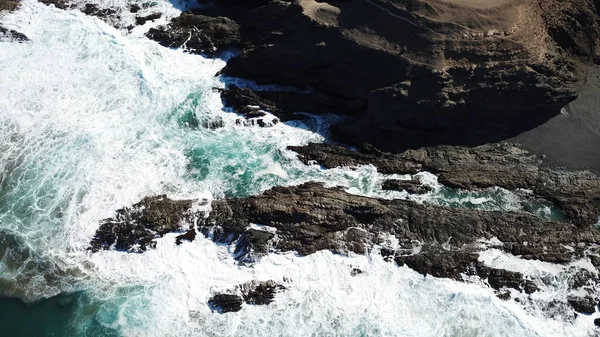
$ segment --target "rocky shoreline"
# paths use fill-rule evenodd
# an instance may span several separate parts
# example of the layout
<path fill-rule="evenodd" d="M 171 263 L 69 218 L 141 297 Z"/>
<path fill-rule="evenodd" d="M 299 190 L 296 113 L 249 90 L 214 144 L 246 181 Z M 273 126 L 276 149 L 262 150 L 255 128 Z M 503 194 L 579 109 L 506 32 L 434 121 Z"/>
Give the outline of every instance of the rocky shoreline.
<path fill-rule="evenodd" d="M 197 226 L 187 231 L 195 231 L 216 242 L 230 245 L 232 254 L 242 264 L 251 265 L 266 254 L 293 251 L 300 255 L 307 255 L 322 250 L 328 250 L 343 254 L 380 254 L 387 260 L 401 266 L 405 265 L 423 274 L 469 282 L 475 276 L 497 291 L 498 296 L 506 300 L 512 297 L 506 289 L 513 289 L 524 294 L 530 294 L 548 286 L 553 281 L 524 275 L 518 272 L 490 267 L 481 259 L 480 254 L 488 249 L 496 249 L 524 260 L 534 260 L 563 265 L 579 260 L 587 260 L 596 268 L 600 266 L 599 231 L 595 228 L 583 228 L 567 223 L 545 221 L 533 215 L 511 212 L 491 212 L 417 204 L 411 201 L 374 199 L 350 194 L 339 188 L 325 188 L 321 183 L 307 183 L 296 187 L 275 187 L 258 196 L 243 198 L 227 198 L 213 201 L 210 212 L 191 210 L 192 201 L 176 201 L 160 196 L 161 208 L 156 207 L 157 199 L 147 198 L 134 206 L 138 211 L 129 212 L 129 220 L 136 230 L 122 231 L 123 225 L 117 221 L 124 213 L 121 209 L 114 218 L 103 221 L 92 242 L 92 249 L 116 249 L 137 251 L 137 242 L 144 242 L 149 237 L 145 228 L 168 228 L 172 231 L 179 231 L 194 218 Z M 576 280 L 569 286 L 574 296 L 554 300 L 583 313 L 593 312 L 600 299 L 596 274 L 585 269 L 567 268 L 564 277 Z M 229 295 L 214 301 L 226 301 L 221 306 L 237 308 L 243 302 L 236 297 L 234 302 L 226 302 Z M 133 243 L 129 247 L 118 246 L 119 242 Z M 155 237 L 167 233 L 156 229 Z M 110 241 L 111 245 L 97 246 Z"/>
<path fill-rule="evenodd" d="M 238 261 L 249 266 L 266 254 L 288 252 L 306 255 L 325 249 L 343 254 L 380 254 L 391 263 L 410 268 L 422 274 L 468 282 L 480 280 L 504 300 L 539 301 L 529 295 L 550 286 L 553 281 L 487 265 L 481 254 L 490 248 L 526 260 L 536 260 L 564 266 L 561 276 L 569 280 L 570 295 L 550 303 L 534 303 L 550 314 L 558 310 L 566 320 L 578 313 L 594 313 L 600 299 L 597 269 L 600 265 L 600 233 L 595 225 L 600 219 L 600 179 L 595 168 L 582 166 L 578 172 L 562 169 L 517 144 L 504 142 L 559 115 L 565 106 L 577 98 L 589 68 L 598 61 L 600 44 L 600 4 L 591 0 L 507 0 L 481 7 L 478 2 L 447 0 L 384 0 L 319 2 L 311 0 L 214 0 L 171 21 L 168 25 L 151 29 L 146 35 L 164 46 L 215 57 L 229 48 L 239 48 L 240 54 L 229 61 L 220 75 L 294 87 L 287 91 L 261 91 L 231 86 L 222 91 L 223 104 L 261 126 L 272 125 L 262 120 L 266 111 L 285 121 L 302 118 L 297 112 L 320 114 L 334 112 L 346 117 L 331 129 L 332 140 L 345 145 L 317 144 L 291 148 L 306 165 L 315 162 L 326 168 L 373 165 L 383 174 L 414 174 L 424 171 L 433 172 L 446 187 L 473 190 L 496 186 L 512 190 L 524 189 L 555 204 L 569 217 L 570 222 L 547 221 L 528 213 L 479 211 L 418 204 L 412 201 L 369 198 L 313 183 L 290 187 L 275 187 L 257 196 L 213 200 L 210 213 L 200 209 L 203 200 L 173 200 L 165 196 L 150 196 L 102 221 L 90 243 L 92 253 L 108 249 L 140 253 L 155 246 L 155 239 L 176 231 L 176 245 L 195 240 L 198 234 L 229 246 Z M 208 305 L 218 312 L 234 312 L 245 304 L 269 304 L 284 286 L 273 282 L 242 284 L 211 298 Z M 389 180 L 383 187 L 418 193 L 427 190 L 416 181 L 406 182 Z M 111 22 L 118 12 L 90 4 L 78 9 Z M 160 12 L 136 18 L 138 26 L 160 17 Z M 0 26 L 0 33 L 19 41 L 28 39 Z M 62 9 L 75 8 L 64 0 L 43 0 Z M 587 261 L 593 268 L 566 268 L 575 261 Z M 15 10 L 18 2 L 7 1 L 0 10 Z"/>

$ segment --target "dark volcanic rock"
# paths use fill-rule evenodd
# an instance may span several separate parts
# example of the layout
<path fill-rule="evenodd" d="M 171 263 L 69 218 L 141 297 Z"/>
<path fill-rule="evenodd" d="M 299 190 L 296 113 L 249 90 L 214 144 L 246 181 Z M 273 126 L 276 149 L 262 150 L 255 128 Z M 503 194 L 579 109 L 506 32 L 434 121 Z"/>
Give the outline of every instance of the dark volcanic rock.
<path fill-rule="evenodd" d="M 135 21 L 137 25 L 142 25 L 149 21 L 157 20 L 157 19 L 161 18 L 162 14 L 160 13 L 154 13 L 149 15 L 141 17 L 137 17 L 136 16 Z"/>
<path fill-rule="evenodd" d="M 472 148 L 448 146 L 440 146 L 410 150 L 400 154 L 389 154 L 366 146 L 358 152 L 341 146 L 329 144 L 310 144 L 304 147 L 288 147 L 288 149 L 300 153 L 299 158 L 306 163 L 314 161 L 328 168 L 371 164 L 377 167 L 378 171 L 385 174 L 412 174 L 422 170 L 434 173 L 439 176 L 439 182 L 450 187 L 469 190 L 499 186 L 510 190 L 521 189 L 529 189 L 537 196 L 555 203 L 576 225 L 585 226 L 596 223 L 600 215 L 600 176 L 586 171 L 567 171 L 545 166 L 543 158 L 532 155 L 515 144 L 497 143 Z"/>
<path fill-rule="evenodd" d="M 192 52 L 203 53 L 213 55 L 221 51 L 226 48 L 238 45 L 240 41 L 239 25 L 230 19 L 223 17 L 212 17 L 200 15 L 196 15 L 189 12 L 185 12 L 179 17 L 174 19 L 166 26 L 151 29 L 147 34 L 149 38 L 154 40 L 167 47 L 176 48 L 184 47 Z"/>
<path fill-rule="evenodd" d="M 183 239 L 184 240 L 191 241 L 189 242 L 194 241 L 194 240 L 196 236 L 196 232 L 194 228 L 193 228 L 183 233 L 185 234 L 178 235 L 176 238 L 176 244 L 178 245 L 182 244 Z"/>
<path fill-rule="evenodd" d="M 482 263 L 478 261 L 478 255 L 476 252 L 462 251 L 433 251 L 428 253 L 422 254 L 402 256 L 396 256 L 395 261 L 401 266 L 405 264 L 414 270 L 422 273 L 426 275 L 429 274 L 436 277 L 453 278 L 458 280 L 462 279 L 463 275 L 475 275 L 487 280 L 488 284 L 495 289 L 501 289 L 507 287 L 523 291 L 528 294 L 538 290 L 537 286 L 532 281 L 524 279 L 521 273 L 487 267 Z"/>
<path fill-rule="evenodd" d="M 578 312 L 586 314 L 591 314 L 596 312 L 596 306 L 597 302 L 590 295 L 585 297 L 569 297 L 568 300 L 569 304 Z"/>
<path fill-rule="evenodd" d="M 339 188 L 325 188 L 321 183 L 307 183 L 296 187 L 276 187 L 260 195 L 241 198 L 229 198 L 213 201 L 211 213 L 205 218 L 190 211 L 192 202 L 188 200 L 173 201 L 163 196 L 147 198 L 132 207 L 117 211 L 117 215 L 111 219 L 104 220 L 92 241 L 92 250 L 106 249 L 114 245 L 117 249 L 133 251 L 146 249 L 154 238 L 167 232 L 180 230 L 180 222 L 197 223 L 199 231 L 214 241 L 235 246 L 234 255 L 240 262 L 253 261 L 270 251 L 295 251 L 302 256 L 322 250 L 329 250 L 341 253 L 351 252 L 364 254 L 379 245 L 381 254 L 401 265 L 405 265 L 423 274 L 471 282 L 476 276 L 495 289 L 513 288 L 527 294 L 538 291 L 538 285 L 547 282 L 542 278 L 530 279 L 521 273 L 489 267 L 479 260 L 479 251 L 494 248 L 513 255 L 555 263 L 557 255 L 563 256 L 565 262 L 597 253 L 600 232 L 595 228 L 584 228 L 565 223 L 546 221 L 530 214 L 509 212 L 492 212 L 424 205 L 404 200 L 385 200 L 352 195 Z M 268 304 L 283 287 L 275 282 L 255 282 L 237 286 L 234 290 L 214 296 L 208 303 L 215 311 L 228 312 L 240 310 L 244 302 L 250 304 Z M 566 271 L 574 281 L 570 289 L 592 290 L 596 281 L 582 274 L 578 282 L 575 271 Z M 591 297 L 580 299 L 570 298 L 569 303 L 579 312 L 589 312 L 596 302 Z M 392 249 L 386 248 L 392 235 L 399 245 Z M 355 276 L 359 271 L 350 271 Z"/>
<path fill-rule="evenodd" d="M 234 312 L 240 311 L 243 303 L 243 299 L 237 295 L 227 294 L 217 294 L 211 298 L 208 302 L 209 306 L 213 310 L 221 313 Z"/>
<path fill-rule="evenodd" d="M 154 239 L 167 233 L 176 231 L 181 228 L 182 222 L 193 223 L 194 218 L 203 215 L 199 212 L 195 214 L 191 209 L 194 200 L 172 200 L 163 195 L 151 197 L 147 197 L 135 205 L 118 210 L 114 217 L 102 220 L 100 226 L 91 242 L 91 250 L 96 252 L 102 249 L 109 249 L 114 246 L 116 250 L 143 252 L 150 247 L 154 247 Z M 183 238 L 190 239 L 192 234 L 185 233 Z"/>
<path fill-rule="evenodd" d="M 111 8 L 102 8 L 98 7 L 98 5 L 92 3 L 88 3 L 83 6 L 82 11 L 84 14 L 92 16 L 97 16 L 97 17 L 105 19 L 112 16 L 117 16 L 118 14 L 116 10 Z"/>
<path fill-rule="evenodd" d="M 70 4 L 69 0 L 40 0 L 38 1 L 48 6 L 53 5 L 57 8 L 62 9 L 66 9 L 73 8 L 76 6 L 71 4 Z"/>
<path fill-rule="evenodd" d="M 422 165 L 416 162 L 405 160 L 397 155 L 386 153 L 368 146 L 361 148 L 361 151 L 354 151 L 343 146 L 326 143 L 311 143 L 306 146 L 289 146 L 288 149 L 298 153 L 300 160 L 307 164 L 314 161 L 326 168 L 345 167 L 350 167 L 373 164 L 381 174 L 414 174 L 423 170 Z"/>
<path fill-rule="evenodd" d="M 270 304 L 274 299 L 276 294 L 281 291 L 285 289 L 285 287 L 273 281 L 268 281 L 260 282 L 255 281 L 239 285 L 238 287 L 242 294 L 243 299 L 247 304 L 262 305 Z"/>
<path fill-rule="evenodd" d="M 209 305 L 212 309 L 221 313 L 234 312 L 241 310 L 243 302 L 252 305 L 266 305 L 271 303 L 274 299 L 277 293 L 285 289 L 285 287 L 273 281 L 252 281 L 250 282 L 238 285 L 233 291 L 236 294 L 218 294 L 212 297 L 208 302 Z"/>
<path fill-rule="evenodd" d="M 412 194 L 424 194 L 432 190 L 431 186 L 423 185 L 418 179 L 406 180 L 400 180 L 393 179 L 389 180 L 385 180 L 382 185 L 382 189 L 386 190 L 405 191 Z"/>
<path fill-rule="evenodd" d="M 270 247 L 282 251 L 294 250 L 303 255 L 326 249 L 342 252 L 364 253 L 368 245 L 380 243 L 384 234 L 389 233 L 395 236 L 403 247 L 411 249 L 414 241 L 421 242 L 425 247 L 445 244 L 461 249 L 465 245 L 473 244 L 482 239 L 496 238 L 504 243 L 501 249 L 516 255 L 526 255 L 530 258 L 543 260 L 555 253 L 580 256 L 600 238 L 598 230 L 579 228 L 570 224 L 544 221 L 532 215 L 517 213 L 488 212 L 418 204 L 403 200 L 380 200 L 348 194 L 340 189 L 328 189 L 317 183 L 309 183 L 296 187 L 276 187 L 258 196 L 217 200 L 213 202 L 213 210 L 202 226 L 206 230 L 217 230 L 221 235 L 212 239 L 227 238 L 238 238 L 247 231 L 249 223 L 259 223 L 276 229 L 276 239 L 269 243 Z M 565 245 L 574 247 L 575 251 L 566 250 Z"/>
<path fill-rule="evenodd" d="M 14 30 L 11 30 L 0 26 L 0 41 L 6 40 L 11 41 L 22 42 L 29 41 L 29 39 L 25 35 Z"/>

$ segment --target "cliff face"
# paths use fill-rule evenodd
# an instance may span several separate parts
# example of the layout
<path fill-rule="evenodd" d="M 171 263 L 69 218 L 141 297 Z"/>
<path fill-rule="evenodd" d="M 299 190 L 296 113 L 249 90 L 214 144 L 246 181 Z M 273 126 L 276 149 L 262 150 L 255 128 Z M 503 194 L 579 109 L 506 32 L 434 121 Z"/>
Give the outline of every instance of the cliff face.
<path fill-rule="evenodd" d="M 439 143 L 464 144 L 471 145 L 504 139 L 529 129 L 558 114 L 563 106 L 575 99 L 585 77 L 587 65 L 597 55 L 600 36 L 597 4 L 592 0 L 358 0 L 319 2 L 312 0 L 284 1 L 252 1 L 242 9 L 234 0 L 218 0 L 218 14 L 231 17 L 240 24 L 245 45 L 240 56 L 231 60 L 223 72 L 228 75 L 253 79 L 265 83 L 277 83 L 314 88 L 324 93 L 362 101 L 366 111 L 363 119 L 354 126 L 349 124 L 338 127 L 335 133 L 343 140 L 367 141 L 390 149 L 395 149 L 397 134 L 405 132 L 416 138 L 414 146 L 402 139 L 402 146 L 414 147 Z M 365 133 L 357 139 L 358 128 Z M 364 130 L 367 124 L 372 130 Z"/>

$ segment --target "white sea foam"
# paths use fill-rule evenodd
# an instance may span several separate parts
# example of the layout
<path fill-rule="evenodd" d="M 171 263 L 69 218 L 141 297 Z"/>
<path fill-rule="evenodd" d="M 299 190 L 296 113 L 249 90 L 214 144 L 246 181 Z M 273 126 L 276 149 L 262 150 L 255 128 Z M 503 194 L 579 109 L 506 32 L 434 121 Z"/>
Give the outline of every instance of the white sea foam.
<path fill-rule="evenodd" d="M 29 257 L 45 266 L 32 272 L 24 297 L 31 299 L 52 295 L 64 290 L 85 289 L 96 302 L 95 320 L 128 336 L 272 336 L 377 336 L 586 336 L 594 324 L 587 318 L 578 318 L 573 325 L 527 313 L 517 303 L 499 301 L 489 288 L 426 277 L 405 268 L 400 268 L 377 257 L 335 255 L 326 251 L 302 258 L 293 254 L 269 255 L 250 269 L 236 264 L 229 249 L 203 238 L 176 247 L 173 233 L 159 240 L 157 249 L 139 255 L 107 251 L 93 254 L 85 249 L 100 220 L 148 195 L 165 193 L 178 197 L 208 199 L 229 194 L 241 195 L 258 193 L 272 186 L 318 180 L 330 186 L 343 185 L 352 193 L 391 198 L 414 198 L 403 192 L 384 192 L 379 188 L 384 177 L 372 166 L 328 170 L 301 164 L 285 146 L 324 140 L 325 128 L 331 117 L 300 122 L 281 123 L 269 129 L 235 127 L 236 115 L 224 112 L 218 94 L 211 89 L 225 84 L 213 76 L 225 63 L 221 60 L 211 60 L 162 47 L 142 36 L 149 27 L 165 21 L 150 23 L 129 33 L 74 10 L 64 11 L 29 0 L 23 0 L 20 10 L 3 18 L 3 26 L 25 33 L 32 41 L 20 44 L 0 42 L 0 153 L 1 177 L 0 230 L 20 236 L 31 251 Z M 245 306 L 241 312 L 221 315 L 209 311 L 206 301 L 214 293 L 253 279 L 282 281 L 287 288 L 270 306 Z M 197 119 L 224 120 L 225 127 L 216 130 L 196 129 L 180 121 L 190 111 Z M 122 27 L 133 19 L 126 0 L 103 0 L 103 6 L 122 8 Z M 180 13 L 169 1 L 155 1 L 165 20 Z M 443 200 L 439 185 L 430 195 L 414 199 Z M 425 172 L 417 176 L 433 186 L 438 182 Z M 9 265 L 0 261 L 1 277 L 9 275 Z M 350 268 L 360 268 L 366 273 L 350 276 Z"/>

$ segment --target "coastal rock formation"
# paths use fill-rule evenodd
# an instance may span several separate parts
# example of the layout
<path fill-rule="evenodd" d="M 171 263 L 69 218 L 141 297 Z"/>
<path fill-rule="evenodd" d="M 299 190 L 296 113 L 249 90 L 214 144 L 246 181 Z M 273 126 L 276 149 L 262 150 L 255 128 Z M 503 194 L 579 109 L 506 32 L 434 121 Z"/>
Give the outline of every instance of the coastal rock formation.
<path fill-rule="evenodd" d="M 260 83 L 292 85 L 301 88 L 310 87 L 324 94 L 359 102 L 367 108 L 366 113 L 353 122 L 337 125 L 333 134 L 340 141 L 356 144 L 367 142 L 388 150 L 399 151 L 438 143 L 472 145 L 502 140 L 538 125 L 559 113 L 562 107 L 577 97 L 588 65 L 598 53 L 600 34 L 597 4 L 591 0 L 462 1 L 456 0 L 386 0 L 318 2 L 313 0 L 280 1 L 250 1 L 216 0 L 216 7 L 206 11 L 207 15 L 219 15 L 231 18 L 240 25 L 242 51 L 240 55 L 230 60 L 223 71 L 224 75 L 253 79 Z"/>
<path fill-rule="evenodd" d="M 256 91 L 249 88 L 242 88 L 232 85 L 221 91 L 221 94 L 224 105 L 245 116 L 258 109 L 268 111 L 284 121 L 291 120 L 298 120 L 307 117 L 297 112 L 301 112 L 315 114 L 324 114 L 334 112 L 340 112 L 352 114 L 356 114 L 365 109 L 360 101 L 351 101 L 329 95 L 324 94 L 318 91 L 297 91 L 275 90 Z"/>
<path fill-rule="evenodd" d="M 237 286 L 231 293 L 217 294 L 209 299 L 208 304 L 211 308 L 211 309 L 220 313 L 235 312 L 241 310 L 243 303 L 254 305 L 266 305 L 271 303 L 274 299 L 277 293 L 285 289 L 283 285 L 273 281 L 251 281 Z"/>
<path fill-rule="evenodd" d="M 598 222 L 600 215 L 600 178 L 597 174 L 586 171 L 569 171 L 551 168 L 544 165 L 544 159 L 529 153 L 517 145 L 505 143 L 497 143 L 472 148 L 447 146 L 439 146 L 406 151 L 400 154 L 385 153 L 367 146 L 358 151 L 354 151 L 339 145 L 327 144 L 310 144 L 304 147 L 288 147 L 292 150 L 300 154 L 299 158 L 306 163 L 314 161 L 327 168 L 372 164 L 383 174 L 413 174 L 422 170 L 438 175 L 438 181 L 447 186 L 462 189 L 475 189 L 499 186 L 510 190 L 521 189 L 531 190 L 535 195 L 555 203 L 576 224 L 584 227 Z"/>
<path fill-rule="evenodd" d="M 542 278 L 532 279 L 518 272 L 491 267 L 482 262 L 479 253 L 487 249 L 497 249 L 521 258 L 563 264 L 586 257 L 595 266 L 600 267 L 599 232 L 596 228 L 581 228 L 571 224 L 545 221 L 531 214 L 508 212 L 490 212 L 419 204 L 404 200 L 385 200 L 352 195 L 339 188 L 325 188 L 321 183 L 308 183 L 295 187 L 276 187 L 257 196 L 214 200 L 209 217 L 193 209 L 191 200 L 172 200 L 162 196 L 147 198 L 132 207 L 119 210 L 115 217 L 103 221 L 91 243 L 92 251 L 111 248 L 130 251 L 141 251 L 152 246 L 153 239 L 168 232 L 180 230 L 182 223 L 196 224 L 198 231 L 214 241 L 235 246 L 233 254 L 240 263 L 253 262 L 269 252 L 294 251 L 303 256 L 323 249 L 345 254 L 350 252 L 363 254 L 378 248 L 386 260 L 407 266 L 423 274 L 468 281 L 470 277 L 476 276 L 498 291 L 511 288 L 527 294 L 537 291 L 547 281 Z M 233 293 L 218 295 L 211 299 L 210 305 L 223 312 L 240 310 L 242 303 L 265 304 L 272 300 L 274 292 L 283 288 L 275 285 L 238 286 Z M 589 292 L 589 299 L 564 299 L 563 305 L 569 304 L 580 311 L 588 310 L 590 301 L 598 301 L 596 278 L 593 273 L 566 269 L 573 281 L 570 285 L 571 289 Z M 390 237 L 394 237 L 398 245 L 390 246 Z"/>
<path fill-rule="evenodd" d="M 575 257 L 580 257 L 600 239 L 600 232 L 591 228 L 579 228 L 571 224 L 545 221 L 535 216 L 522 213 L 479 211 L 418 204 L 403 200 L 383 200 L 351 195 L 340 189 L 328 189 L 317 183 L 308 183 L 295 187 L 276 187 L 258 196 L 217 200 L 213 201 L 211 213 L 199 227 L 217 229 L 222 234 L 212 239 L 229 238 L 231 243 L 248 231 L 249 224 L 255 223 L 272 228 L 274 232 L 268 232 L 270 239 L 249 242 L 250 249 L 263 251 L 271 249 L 282 251 L 294 250 L 303 255 L 326 249 L 341 252 L 364 253 L 372 244 L 382 244 L 388 235 L 396 236 L 402 250 L 411 251 L 417 241 L 421 247 L 422 254 L 443 244 L 462 250 L 477 244 L 481 240 L 498 239 L 501 243 L 498 248 L 524 258 L 552 262 L 566 262 Z"/>
<path fill-rule="evenodd" d="M 424 185 L 419 181 L 417 179 L 405 180 L 390 179 L 383 182 L 382 187 L 383 190 L 405 191 L 411 194 L 424 194 L 432 190 L 432 188 L 426 185 Z"/>
<path fill-rule="evenodd" d="M 90 244 L 90 249 L 94 252 L 113 248 L 117 250 L 137 252 L 142 252 L 149 248 L 155 247 L 154 239 L 170 232 L 174 232 L 181 229 L 184 223 L 193 225 L 196 219 L 203 216 L 202 211 L 195 211 L 193 207 L 195 200 L 172 200 L 163 195 L 159 196 L 147 197 L 132 206 L 117 210 L 114 217 L 102 220 L 100 226 Z M 195 234 L 192 229 L 186 233 L 177 237 L 177 241 L 181 243 L 181 239 L 194 240 Z"/>
<path fill-rule="evenodd" d="M 225 48 L 238 45 L 240 41 L 239 25 L 230 19 L 223 17 L 212 17 L 185 12 L 181 16 L 174 19 L 165 27 L 153 28 L 146 34 L 149 38 L 155 40 L 164 46 L 175 48 L 184 48 L 190 51 L 206 54 L 213 55 L 221 51 Z"/>

